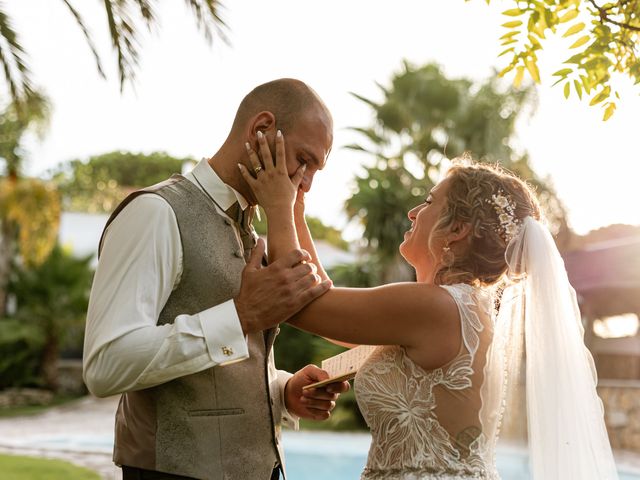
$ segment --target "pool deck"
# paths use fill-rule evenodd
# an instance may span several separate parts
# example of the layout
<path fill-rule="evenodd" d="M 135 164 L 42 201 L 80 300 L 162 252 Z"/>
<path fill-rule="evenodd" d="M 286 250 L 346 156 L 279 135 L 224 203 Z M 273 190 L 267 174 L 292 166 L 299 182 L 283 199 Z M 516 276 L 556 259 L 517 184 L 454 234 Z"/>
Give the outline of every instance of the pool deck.
<path fill-rule="evenodd" d="M 118 401 L 118 396 L 101 399 L 88 397 L 57 407 L 52 408 L 41 414 L 8 418 L 0 418 L 0 453 L 63 459 L 75 464 L 95 470 L 106 480 L 121 480 L 121 471 L 112 463 L 111 452 L 104 448 L 104 445 L 96 446 L 81 441 L 74 445 L 64 445 L 56 447 L 54 442 L 35 449 L 34 445 L 46 443 L 47 439 L 53 439 L 65 436 L 81 438 L 95 436 L 105 438 L 113 435 L 114 423 L 114 415 Z M 631 472 L 640 474 L 640 452 L 615 452 L 617 462 Z"/>

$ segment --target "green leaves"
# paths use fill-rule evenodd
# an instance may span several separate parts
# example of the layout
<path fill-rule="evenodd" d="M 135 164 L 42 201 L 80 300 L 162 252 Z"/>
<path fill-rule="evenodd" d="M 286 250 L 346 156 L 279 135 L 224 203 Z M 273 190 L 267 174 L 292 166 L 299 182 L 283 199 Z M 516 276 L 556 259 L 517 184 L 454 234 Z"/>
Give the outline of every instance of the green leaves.
<path fill-rule="evenodd" d="M 565 68 L 553 73 L 553 76 L 558 76 L 565 77 L 573 71 L 571 68 Z"/>
<path fill-rule="evenodd" d="M 573 35 L 583 30 L 585 26 L 585 22 L 581 22 L 572 26 L 567 30 L 563 36 L 563 38 Z"/>
<path fill-rule="evenodd" d="M 590 36 L 588 35 L 584 35 L 575 42 L 568 48 L 572 49 L 577 48 L 585 44 L 590 40 Z"/>
<path fill-rule="evenodd" d="M 589 104 L 591 106 L 595 105 L 603 101 L 609 97 L 611 91 L 610 87 L 606 87 L 599 93 L 594 96 Z"/>
<path fill-rule="evenodd" d="M 524 67 L 520 66 L 516 68 L 516 75 L 514 79 L 514 86 L 519 88 L 521 84 L 523 79 L 524 73 Z"/>
<path fill-rule="evenodd" d="M 512 9 L 506 10 L 502 12 L 502 15 L 514 17 L 522 15 L 525 13 L 524 10 L 522 10 L 518 8 L 514 9 Z"/>
<path fill-rule="evenodd" d="M 140 57 L 140 35 L 143 30 L 151 30 L 160 23 L 155 11 L 159 0 L 101 0 L 101 4 L 105 15 L 112 47 L 116 54 L 117 69 L 122 90 L 125 82 L 134 80 Z M 18 33 L 13 27 L 11 20 L 5 12 L 5 5 L 1 3 L 0 11 L 0 65 L 13 102 L 16 107 L 23 105 L 34 91 L 32 75 L 27 65 L 28 58 Z M 194 15 L 197 27 L 208 41 L 212 41 L 214 32 L 227 43 L 225 23 L 219 13 L 221 5 L 220 0 L 185 0 L 187 5 Z M 93 40 L 92 34 L 83 18 L 73 4 L 72 0 L 61 0 L 80 29 L 87 44 L 94 58 L 99 75 L 104 78 L 105 74 L 98 49 Z"/>
<path fill-rule="evenodd" d="M 525 59 L 525 65 L 531 76 L 534 80 L 536 83 L 540 83 L 540 77 L 538 68 L 536 63 L 533 59 L 529 57 L 529 58 Z"/>
<path fill-rule="evenodd" d="M 520 26 L 524 23 L 522 21 L 518 20 L 516 21 L 512 21 L 502 24 L 503 27 L 508 28 L 515 28 Z"/>
<path fill-rule="evenodd" d="M 582 86 L 580 82 L 578 80 L 574 80 L 574 86 L 580 100 L 582 99 Z"/>
<path fill-rule="evenodd" d="M 572 20 L 575 18 L 579 15 L 579 11 L 577 9 L 575 10 L 570 10 L 559 17 L 558 20 L 559 23 L 564 23 L 568 21 Z"/>
<path fill-rule="evenodd" d="M 534 0 L 527 2 L 511 0 L 512 7 L 502 11 L 506 21 L 501 25 L 508 30 L 498 39 L 504 48 L 498 56 L 508 58 L 499 75 L 503 76 L 514 70 L 514 85 L 521 85 L 526 73 L 536 82 L 541 81 L 535 53 L 544 48 L 543 42 L 549 33 L 561 29 L 559 33 L 562 38 L 574 37 L 566 49 L 577 51 L 564 62 L 567 67 L 558 69 L 551 76 L 558 79 L 554 84 L 562 83 L 564 96 L 568 97 L 573 89 L 581 100 L 584 93 L 593 105 L 605 105 L 605 119 L 609 119 L 615 111 L 614 102 L 605 102 L 610 95 L 604 93 L 610 85 L 613 72 L 625 75 L 636 85 L 640 84 L 640 58 L 636 49 L 640 38 L 637 10 L 632 2 L 624 0 L 610 1 L 598 9 L 592 8 L 593 2 L 577 0 Z M 600 92 L 592 97 L 593 90 Z"/>
<path fill-rule="evenodd" d="M 614 113 L 616 108 L 616 104 L 612 102 L 611 102 L 607 104 L 603 117 L 603 121 L 607 121 L 613 114 Z"/>

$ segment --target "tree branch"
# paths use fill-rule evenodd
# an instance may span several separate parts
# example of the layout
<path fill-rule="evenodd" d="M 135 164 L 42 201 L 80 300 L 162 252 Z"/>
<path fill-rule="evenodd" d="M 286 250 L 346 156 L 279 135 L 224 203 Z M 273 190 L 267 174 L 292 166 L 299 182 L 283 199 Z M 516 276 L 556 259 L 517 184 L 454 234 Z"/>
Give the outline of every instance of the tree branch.
<path fill-rule="evenodd" d="M 596 4 L 595 0 L 589 0 L 589 1 L 599 13 L 601 21 L 609 23 L 620 27 L 626 29 L 634 31 L 640 32 L 640 27 L 635 26 L 628 24 L 616 21 L 608 17 L 609 14 L 607 10 L 601 7 Z"/>

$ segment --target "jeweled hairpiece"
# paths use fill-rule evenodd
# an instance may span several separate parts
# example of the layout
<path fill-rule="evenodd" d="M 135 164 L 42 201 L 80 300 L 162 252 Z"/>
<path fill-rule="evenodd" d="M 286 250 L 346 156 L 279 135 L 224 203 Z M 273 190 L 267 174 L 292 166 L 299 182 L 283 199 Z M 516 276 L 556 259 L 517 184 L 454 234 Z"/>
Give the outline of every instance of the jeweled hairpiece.
<path fill-rule="evenodd" d="M 506 195 L 503 190 L 498 190 L 497 194 L 492 195 L 491 200 L 486 199 L 486 202 L 492 204 L 498 218 L 499 224 L 496 229 L 498 234 L 508 243 L 516 236 L 520 228 L 521 222 L 515 215 L 515 203 L 510 196 Z"/>

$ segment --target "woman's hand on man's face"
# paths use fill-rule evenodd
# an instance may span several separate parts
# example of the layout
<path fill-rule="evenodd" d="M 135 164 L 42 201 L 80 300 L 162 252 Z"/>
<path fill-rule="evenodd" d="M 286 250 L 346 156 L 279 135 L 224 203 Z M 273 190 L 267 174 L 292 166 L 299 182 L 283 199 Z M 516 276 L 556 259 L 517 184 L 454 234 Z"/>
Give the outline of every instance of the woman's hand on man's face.
<path fill-rule="evenodd" d="M 245 143 L 250 167 L 253 172 L 253 176 L 244 164 L 237 164 L 244 179 L 252 190 L 258 201 L 268 215 L 273 211 L 283 209 L 291 211 L 297 198 L 300 183 L 303 177 L 305 169 L 304 165 L 300 166 L 290 179 L 286 166 L 285 148 L 283 136 L 279 130 L 276 135 L 275 144 L 276 155 L 274 160 L 263 132 L 258 132 L 258 146 L 259 152 L 254 152 L 249 143 Z"/>

